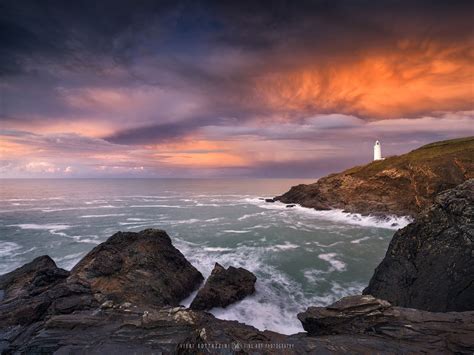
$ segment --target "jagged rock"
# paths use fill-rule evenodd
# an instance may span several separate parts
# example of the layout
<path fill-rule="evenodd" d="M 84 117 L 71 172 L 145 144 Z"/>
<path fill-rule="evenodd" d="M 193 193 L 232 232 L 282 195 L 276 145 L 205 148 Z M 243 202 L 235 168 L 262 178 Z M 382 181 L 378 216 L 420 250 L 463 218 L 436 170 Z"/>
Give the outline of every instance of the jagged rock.
<path fill-rule="evenodd" d="M 130 302 L 134 304 L 148 304 L 156 306 L 169 305 L 176 305 L 194 291 L 203 280 L 203 276 L 185 258 L 180 251 L 173 246 L 169 237 L 165 231 L 154 229 L 147 229 L 138 233 L 128 232 L 118 232 L 87 254 L 71 271 L 71 279 L 83 280 L 91 286 L 93 293 L 100 293 L 105 299 L 109 299 L 117 303 Z"/>
<path fill-rule="evenodd" d="M 430 208 L 418 216 L 417 220 L 395 233 L 385 257 L 378 267 L 364 292 L 389 301 L 394 305 L 438 312 L 474 310 L 474 178 L 455 188 L 441 193 L 436 199 L 436 203 Z"/>
<path fill-rule="evenodd" d="M 269 203 L 273 203 L 276 201 L 272 198 L 267 198 L 266 197 L 265 202 Z"/>
<path fill-rule="evenodd" d="M 69 272 L 65 270 L 58 268 L 55 263 L 50 257 L 45 255 L 35 258 L 34 260 L 11 272 L 0 276 L 0 288 L 3 292 L 2 302 L 8 301 L 17 298 L 27 297 L 33 294 L 39 294 L 45 291 L 53 285 L 63 281 L 69 276 Z"/>
<path fill-rule="evenodd" d="M 398 352 L 405 353 L 419 347 L 419 351 L 428 352 L 441 352 L 445 351 L 461 353 L 474 350 L 474 312 L 467 312 L 435 313 L 406 308 L 394 307 L 386 301 L 375 298 L 369 295 L 348 296 L 327 307 L 311 307 L 306 311 L 298 314 L 298 318 L 309 335 L 315 336 L 334 335 L 349 335 L 355 338 L 361 335 L 371 336 L 391 340 L 396 339 L 399 348 Z"/>
<path fill-rule="evenodd" d="M 0 287 L 3 291 L 4 296 L 0 304 L 0 327 L 16 325 L 27 325 L 39 321 L 52 314 L 58 314 L 69 313 L 79 310 L 94 308 L 97 304 L 87 283 L 82 283 L 77 280 L 72 280 L 67 277 L 71 274 L 67 271 L 59 268 L 49 256 L 40 256 L 29 263 L 15 270 L 0 277 Z"/>
<path fill-rule="evenodd" d="M 289 191 L 275 199 L 287 204 L 296 203 L 302 206 L 322 210 L 337 208 L 350 212 L 366 214 L 385 215 L 389 214 L 414 216 L 433 203 L 436 195 L 441 192 L 454 187 L 469 179 L 474 177 L 474 137 L 453 140 L 433 143 L 422 147 L 404 155 L 391 157 L 362 166 L 355 167 L 339 173 L 326 176 L 311 184 L 294 186 Z"/>
<path fill-rule="evenodd" d="M 199 291 L 190 306 L 191 309 L 198 310 L 208 310 L 215 307 L 225 307 L 244 298 L 249 295 L 255 293 L 255 286 L 256 278 L 254 274 L 243 268 L 237 268 L 230 266 L 227 270 L 216 262 L 215 266 L 205 284 Z"/>
<path fill-rule="evenodd" d="M 68 271 L 58 268 L 52 259 L 47 256 L 40 256 L 29 263 L 7 274 L 0 276 L 0 289 L 3 296 L 0 305 L 0 326 L 16 325 L 21 324 L 29 324 L 43 318 L 52 302 L 52 297 L 48 296 L 48 291 L 58 284 L 63 282 L 69 275 Z"/>

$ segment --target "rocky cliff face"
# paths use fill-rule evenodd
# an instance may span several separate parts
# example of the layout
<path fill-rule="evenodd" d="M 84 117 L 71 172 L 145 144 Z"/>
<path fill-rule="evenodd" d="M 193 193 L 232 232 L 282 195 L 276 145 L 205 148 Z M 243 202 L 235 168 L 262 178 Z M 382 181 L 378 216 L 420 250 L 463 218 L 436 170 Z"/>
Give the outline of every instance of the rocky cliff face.
<path fill-rule="evenodd" d="M 415 215 L 432 204 L 436 195 L 445 190 L 456 186 L 464 181 L 474 177 L 474 137 L 438 142 L 424 146 L 405 155 L 389 157 L 381 161 L 376 161 L 364 166 L 349 169 L 341 173 L 329 175 L 320 179 L 315 184 L 294 186 L 287 193 L 275 198 L 284 203 L 297 203 L 303 206 L 322 210 L 336 208 L 364 214 L 378 214 Z"/>
<path fill-rule="evenodd" d="M 453 189 L 443 192 L 437 197 L 434 205 L 419 215 L 416 221 L 395 233 L 385 257 L 376 270 L 368 286 L 363 292 L 389 301 L 395 305 L 437 312 L 474 310 L 474 178 Z"/>

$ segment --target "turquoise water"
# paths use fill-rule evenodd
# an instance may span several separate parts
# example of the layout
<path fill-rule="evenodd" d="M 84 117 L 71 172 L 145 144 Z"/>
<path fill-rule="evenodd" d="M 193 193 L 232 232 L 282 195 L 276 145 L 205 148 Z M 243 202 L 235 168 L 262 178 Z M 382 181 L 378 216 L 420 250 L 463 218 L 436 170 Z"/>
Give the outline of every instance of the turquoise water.
<path fill-rule="evenodd" d="M 256 294 L 226 309 L 215 309 L 211 312 L 220 318 L 238 320 L 262 329 L 269 329 L 289 334 L 303 330 L 295 315 L 310 305 L 326 305 L 346 295 L 358 293 L 365 287 L 375 268 L 383 257 L 394 230 L 406 224 L 407 220 L 403 218 L 381 221 L 374 218 L 344 213 L 340 211 L 316 211 L 299 207 L 289 208 L 279 203 L 265 203 L 261 198 L 279 195 L 293 185 L 311 181 L 286 179 L 196 180 L 81 179 L 77 180 L 0 180 L 0 274 L 6 273 L 40 255 L 48 254 L 63 268 L 70 269 L 91 249 L 117 231 L 137 231 L 151 227 L 165 229 L 171 237 L 175 246 L 207 277 L 215 263 L 244 267 L 257 274 Z M 185 299 L 182 304 L 189 304 L 190 299 Z"/>

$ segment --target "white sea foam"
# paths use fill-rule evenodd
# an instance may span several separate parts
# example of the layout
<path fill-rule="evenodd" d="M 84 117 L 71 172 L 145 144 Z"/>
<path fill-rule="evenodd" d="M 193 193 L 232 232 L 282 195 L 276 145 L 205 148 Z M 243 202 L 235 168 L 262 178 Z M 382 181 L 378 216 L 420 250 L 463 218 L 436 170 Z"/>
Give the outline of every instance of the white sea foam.
<path fill-rule="evenodd" d="M 260 212 L 258 213 L 246 214 L 238 218 L 239 222 L 240 221 L 250 218 L 264 215 L 266 213 L 264 212 Z"/>
<path fill-rule="evenodd" d="M 111 205 L 103 205 L 101 206 L 93 206 L 73 207 L 67 207 L 55 208 L 51 208 L 41 209 L 42 212 L 58 212 L 76 210 L 80 210 L 107 209 L 122 208 L 122 207 Z"/>
<path fill-rule="evenodd" d="M 128 207 L 135 208 L 186 208 L 186 206 L 167 205 L 165 205 L 167 204 L 156 204 L 152 205 L 132 205 Z"/>
<path fill-rule="evenodd" d="M 55 258 L 55 261 L 59 267 L 63 268 L 67 270 L 71 270 L 82 258 L 86 253 L 87 252 L 79 252 L 81 253 L 76 253 L 67 255 L 59 258 Z"/>
<path fill-rule="evenodd" d="M 88 205 L 95 204 L 101 204 L 109 202 L 105 200 L 93 200 L 91 201 L 85 201 L 84 203 Z"/>
<path fill-rule="evenodd" d="M 281 251 L 293 249 L 299 248 L 299 246 L 295 244 L 293 244 L 289 242 L 285 242 L 284 244 L 278 244 L 273 246 L 267 247 L 268 250 L 273 251 Z"/>
<path fill-rule="evenodd" d="M 344 243 L 343 241 L 339 241 L 329 244 L 323 244 L 317 241 L 313 241 L 315 242 L 311 242 L 315 245 L 322 248 L 329 248 L 339 244 L 343 244 Z"/>
<path fill-rule="evenodd" d="M 204 220 L 204 222 L 215 222 L 220 221 L 225 219 L 222 217 L 218 217 L 220 218 L 213 218 Z"/>
<path fill-rule="evenodd" d="M 305 270 L 303 273 L 304 277 L 311 283 L 316 283 L 320 281 L 325 280 L 325 276 L 324 275 L 328 273 L 327 271 L 319 270 L 313 269 L 315 270 Z"/>
<path fill-rule="evenodd" d="M 261 208 L 269 210 L 285 211 L 285 214 L 290 215 L 293 213 L 301 214 L 318 219 L 332 221 L 341 223 L 366 227 L 375 227 L 395 230 L 404 227 L 413 220 L 407 216 L 392 216 L 380 217 L 371 215 L 365 216 L 355 213 L 348 213 L 340 209 L 327 210 L 325 211 L 302 207 L 298 204 L 292 208 L 287 208 L 285 204 L 278 201 L 272 203 L 268 203 L 258 198 L 245 198 L 244 201 L 250 204 L 256 205 Z"/>
<path fill-rule="evenodd" d="M 12 242 L 6 242 L 0 241 L 0 257 L 4 257 L 11 256 L 13 253 L 14 252 L 22 248 L 21 247 L 19 244 Z"/>
<path fill-rule="evenodd" d="M 352 244 L 360 244 L 360 242 L 370 239 L 370 237 L 361 237 L 363 238 L 356 239 L 351 241 Z"/>
<path fill-rule="evenodd" d="M 79 216 L 79 218 L 97 218 L 112 217 L 121 216 L 125 216 L 125 214 L 100 214 L 98 215 L 87 215 Z"/>
<path fill-rule="evenodd" d="M 233 251 L 233 249 L 232 248 L 218 247 L 204 247 L 203 250 L 211 252 L 220 252 Z"/>
<path fill-rule="evenodd" d="M 221 232 L 226 233 L 232 233 L 241 234 L 248 233 L 251 231 L 247 230 L 224 230 Z"/>
<path fill-rule="evenodd" d="M 7 226 L 18 227 L 21 229 L 26 230 L 41 230 L 56 231 L 65 230 L 71 228 L 71 226 L 66 224 L 15 224 Z"/>
<path fill-rule="evenodd" d="M 325 254 L 319 254 L 318 257 L 319 258 L 328 262 L 334 270 L 339 271 L 344 271 L 346 268 L 346 264 L 343 262 L 337 259 L 338 254 L 334 253 L 329 253 Z"/>
<path fill-rule="evenodd" d="M 199 202 L 194 205 L 197 207 L 219 207 L 223 205 L 212 203 L 199 203 Z"/>
<path fill-rule="evenodd" d="M 328 293 L 314 294 L 308 294 L 304 292 L 300 283 L 291 279 L 284 273 L 264 260 L 274 252 L 268 248 L 254 247 L 244 245 L 233 248 L 223 248 L 221 252 L 217 247 L 211 253 L 208 249 L 213 247 L 203 247 L 196 243 L 174 238 L 173 243 L 185 256 L 195 266 L 207 277 L 213 268 L 216 261 L 225 267 L 232 266 L 246 268 L 257 275 L 256 294 L 225 308 L 214 308 L 210 312 L 220 319 L 235 320 L 249 324 L 261 330 L 267 329 L 286 334 L 291 334 L 303 331 L 301 324 L 295 315 L 310 306 L 322 306 L 330 304 L 341 297 L 360 292 L 364 286 L 358 283 L 340 284 L 335 282 L 331 284 L 331 289 Z M 180 303 L 186 306 L 189 305 L 193 298 L 192 295 Z"/>

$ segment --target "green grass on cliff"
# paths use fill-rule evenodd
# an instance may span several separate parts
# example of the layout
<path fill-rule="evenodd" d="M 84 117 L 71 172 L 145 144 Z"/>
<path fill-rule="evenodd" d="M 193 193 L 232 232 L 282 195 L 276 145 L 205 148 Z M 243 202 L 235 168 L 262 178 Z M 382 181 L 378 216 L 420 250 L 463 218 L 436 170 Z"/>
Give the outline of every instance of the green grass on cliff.
<path fill-rule="evenodd" d="M 343 174 L 348 174 L 362 176 L 372 176 L 378 172 L 386 169 L 397 168 L 401 168 L 408 165 L 422 165 L 433 162 L 440 163 L 445 159 L 451 159 L 456 158 L 468 163 L 474 163 L 474 137 L 467 137 L 462 138 L 436 142 L 425 145 L 408 153 L 398 156 L 392 156 L 380 161 L 375 161 L 366 165 L 353 167 L 343 172 Z"/>

